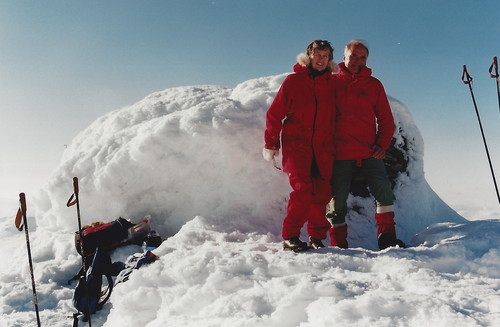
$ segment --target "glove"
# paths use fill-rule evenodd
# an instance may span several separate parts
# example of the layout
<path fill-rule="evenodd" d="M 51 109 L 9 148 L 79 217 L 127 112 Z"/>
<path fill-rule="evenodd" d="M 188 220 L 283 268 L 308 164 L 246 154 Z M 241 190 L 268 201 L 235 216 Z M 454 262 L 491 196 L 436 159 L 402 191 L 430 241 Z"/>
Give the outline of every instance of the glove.
<path fill-rule="evenodd" d="M 274 158 L 275 157 L 279 155 L 279 150 L 275 150 L 263 148 L 262 155 L 263 153 L 263 158 L 267 161 L 272 161 Z"/>
<path fill-rule="evenodd" d="M 385 152 L 379 145 L 375 144 L 374 143 L 371 147 L 372 151 L 372 156 L 377 159 L 385 159 Z"/>

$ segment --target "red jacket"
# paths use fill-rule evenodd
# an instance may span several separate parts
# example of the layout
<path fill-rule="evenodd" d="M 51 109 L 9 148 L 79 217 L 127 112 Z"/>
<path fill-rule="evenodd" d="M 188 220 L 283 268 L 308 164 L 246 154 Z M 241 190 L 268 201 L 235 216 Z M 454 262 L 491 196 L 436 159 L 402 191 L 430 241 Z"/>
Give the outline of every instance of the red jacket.
<path fill-rule="evenodd" d="M 336 89 L 337 109 L 335 138 L 336 154 L 336 160 L 358 160 L 372 157 L 372 145 L 377 144 L 387 151 L 395 130 L 394 120 L 383 85 L 379 80 L 371 76 L 372 70 L 366 67 L 358 74 L 352 74 L 346 70 L 344 63 L 339 63 L 340 72 L 332 76 L 336 82 Z"/>
<path fill-rule="evenodd" d="M 280 134 L 281 132 L 282 153 L 283 157 L 282 162 L 284 171 L 290 173 L 296 173 L 306 177 L 310 176 L 312 159 L 314 155 L 321 175 L 324 179 L 330 179 L 333 165 L 334 153 L 333 139 L 335 122 L 335 101 L 332 76 L 329 71 L 319 76 L 313 78 L 309 69 L 297 63 L 294 67 L 294 73 L 287 76 L 276 96 L 266 115 L 265 147 L 269 149 L 280 149 Z"/>

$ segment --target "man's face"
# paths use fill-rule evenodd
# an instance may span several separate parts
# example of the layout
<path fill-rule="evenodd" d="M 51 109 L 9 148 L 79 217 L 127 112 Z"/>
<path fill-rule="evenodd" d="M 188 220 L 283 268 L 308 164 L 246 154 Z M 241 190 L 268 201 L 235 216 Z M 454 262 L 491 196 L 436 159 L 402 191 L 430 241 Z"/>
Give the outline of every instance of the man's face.
<path fill-rule="evenodd" d="M 360 45 L 355 45 L 349 50 L 345 52 L 344 59 L 344 63 L 347 68 L 351 73 L 356 74 L 360 72 L 366 65 L 368 54 L 367 49 Z"/>
<path fill-rule="evenodd" d="M 324 50 L 314 49 L 310 57 L 311 63 L 311 67 L 314 69 L 318 71 L 322 71 L 326 69 L 328 65 L 329 59 L 329 52 L 328 50 Z"/>

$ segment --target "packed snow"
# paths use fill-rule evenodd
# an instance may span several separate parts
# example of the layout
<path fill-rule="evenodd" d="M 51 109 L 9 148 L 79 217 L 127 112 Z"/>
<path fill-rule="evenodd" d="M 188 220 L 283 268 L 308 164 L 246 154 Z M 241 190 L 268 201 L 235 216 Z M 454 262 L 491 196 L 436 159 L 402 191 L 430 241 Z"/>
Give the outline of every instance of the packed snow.
<path fill-rule="evenodd" d="M 451 209 L 435 194 L 424 178 L 424 143 L 408 109 L 395 99 L 390 99 L 398 130 L 395 147 L 403 151 L 408 163 L 407 170 L 399 174 L 395 182 L 397 234 L 411 247 L 376 251 L 374 205 L 372 198 L 350 197 L 351 211 L 348 216 L 350 248 L 346 250 L 332 247 L 298 254 L 282 251 L 280 232 L 290 186 L 286 175 L 261 158 L 265 114 L 286 74 L 245 81 L 233 89 L 208 85 L 172 88 L 152 94 L 136 104 L 109 113 L 99 118 L 72 141 L 51 179 L 33 203 L 28 203 L 28 222 L 42 326 L 70 326 L 75 311 L 71 301 L 75 285 L 66 283 L 79 269 L 81 261 L 72 242 L 77 225 L 76 207 L 66 207 L 66 202 L 73 191 L 72 177 L 79 176 L 81 216 L 84 224 L 94 221 L 110 221 L 122 216 L 136 223 L 149 215 L 151 226 L 166 239 L 154 252 L 159 260 L 132 273 L 129 280 L 116 286 L 108 303 L 92 317 L 92 326 L 148 327 L 181 326 L 283 326 L 496 326 L 500 321 L 500 220 L 467 221 Z M 25 239 L 14 227 L 14 213 L 0 222 L 0 260 L 0 327 L 36 326 Z M 126 246 L 113 251 L 112 258 L 116 262 L 142 250 L 140 246 Z"/>

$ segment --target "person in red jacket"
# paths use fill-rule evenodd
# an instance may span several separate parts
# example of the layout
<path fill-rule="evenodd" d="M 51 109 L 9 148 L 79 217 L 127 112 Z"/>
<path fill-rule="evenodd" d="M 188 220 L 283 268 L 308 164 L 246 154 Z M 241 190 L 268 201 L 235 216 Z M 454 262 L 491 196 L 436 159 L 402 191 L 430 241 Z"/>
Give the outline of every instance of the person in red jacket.
<path fill-rule="evenodd" d="M 393 205 L 395 199 L 390 182 L 383 161 L 386 151 L 390 145 L 395 129 L 394 120 L 383 85 L 379 80 L 371 76 L 372 72 L 370 68 L 366 67 L 369 51 L 365 42 L 361 40 L 352 40 L 346 47 L 344 53 L 344 62 L 339 64 L 340 72 L 332 77 L 336 80 L 336 96 L 337 104 L 335 137 L 336 159 L 333 169 L 332 186 L 332 204 L 327 216 L 333 226 L 330 230 L 330 245 L 347 248 L 347 226 L 345 222 L 347 211 L 347 202 L 354 170 L 358 170 L 366 179 L 370 190 L 376 201 L 376 214 L 378 245 L 380 249 L 396 245 L 405 246 L 396 236 Z"/>
<path fill-rule="evenodd" d="M 333 140 L 335 120 L 335 103 L 331 71 L 336 66 L 333 62 L 333 49 L 330 43 L 324 40 L 315 40 L 307 46 L 306 53 L 298 56 L 298 62 L 294 67 L 294 73 L 286 77 L 266 115 L 266 128 L 264 136 L 265 145 L 263 151 L 264 160 L 274 161 L 281 147 L 283 171 L 287 173 L 292 188 L 282 229 L 283 249 L 297 252 L 324 247 L 322 240 L 326 239 L 330 224 L 325 217 L 327 205 L 331 197 L 330 182 L 334 157 L 334 147 Z M 306 222 L 309 239 L 309 245 L 299 239 L 301 229 Z"/>

